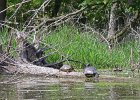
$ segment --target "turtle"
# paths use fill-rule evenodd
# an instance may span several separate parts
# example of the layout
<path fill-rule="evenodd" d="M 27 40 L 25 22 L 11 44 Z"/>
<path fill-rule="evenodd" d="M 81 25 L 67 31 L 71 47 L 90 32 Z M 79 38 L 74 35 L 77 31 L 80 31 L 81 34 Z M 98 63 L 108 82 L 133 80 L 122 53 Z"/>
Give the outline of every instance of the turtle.
<path fill-rule="evenodd" d="M 97 80 L 98 80 L 99 74 L 96 69 L 95 67 L 91 66 L 91 64 L 87 64 L 87 66 L 86 64 L 84 70 L 84 74 L 87 78 L 91 78 L 92 77 L 96 79 Z"/>
<path fill-rule="evenodd" d="M 60 71 L 69 72 L 75 71 L 74 70 L 74 68 L 72 66 L 64 64 L 60 69 Z"/>

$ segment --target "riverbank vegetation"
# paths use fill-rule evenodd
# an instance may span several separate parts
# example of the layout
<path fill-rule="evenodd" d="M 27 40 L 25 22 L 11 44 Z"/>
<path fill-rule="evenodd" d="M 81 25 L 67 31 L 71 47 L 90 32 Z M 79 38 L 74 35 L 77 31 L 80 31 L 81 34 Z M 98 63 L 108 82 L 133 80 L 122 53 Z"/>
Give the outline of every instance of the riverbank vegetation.
<path fill-rule="evenodd" d="M 132 49 L 133 51 L 133 60 L 138 63 L 139 57 L 138 51 L 139 47 L 139 41 L 137 40 L 132 39 L 132 40 L 129 39 L 117 44 L 111 49 L 108 48 L 108 45 L 98 38 L 98 36 L 93 32 L 82 32 L 78 30 L 79 29 L 71 26 L 66 25 L 68 26 L 64 26 L 60 27 L 47 36 L 42 39 L 42 43 L 47 45 L 49 46 L 53 46 L 52 49 L 48 49 L 45 54 L 46 55 L 50 53 L 51 52 L 55 52 L 47 58 L 47 60 L 50 64 L 51 63 L 61 60 L 61 57 L 64 56 L 70 55 L 70 59 L 73 59 L 82 62 L 82 64 L 80 63 L 77 63 L 69 62 L 78 69 L 83 69 L 83 65 L 82 67 L 83 62 L 85 64 L 90 63 L 98 68 L 114 68 L 115 66 L 120 67 L 125 67 L 130 68 L 131 52 Z M 8 32 L 6 31 L 4 31 L 0 33 L 3 44 L 4 47 L 6 48 L 8 44 L 8 41 L 10 36 Z M 16 42 L 17 41 L 13 40 L 12 45 L 13 51 L 12 50 L 10 51 L 15 53 L 12 54 L 16 54 L 15 48 L 17 48 Z M 28 39 L 31 41 L 33 40 L 32 36 Z"/>
<path fill-rule="evenodd" d="M 140 6 L 139 8 L 140 0 L 134 0 L 136 1 L 131 0 L 125 1 L 127 0 L 100 0 L 96 1 L 90 0 L 77 0 L 79 1 L 71 0 L 70 1 L 64 0 L 27 0 L 23 0 L 22 2 L 10 0 L 2 0 L 0 11 L 0 55 L 8 54 L 2 59 L 0 59 L 0 66 L 6 66 L 10 64 L 15 65 L 20 62 L 21 63 L 28 63 L 40 66 L 50 67 L 55 68 L 53 67 L 59 66 L 55 69 L 59 69 L 63 63 L 64 65 L 65 63 L 73 65 L 77 69 L 83 69 L 84 65 L 89 63 L 98 68 L 129 68 L 134 71 L 139 65 L 139 60 L 140 36 L 139 32 L 140 28 L 139 26 L 140 20 Z M 11 60 L 7 59 L 7 55 L 9 55 Z M 74 60 L 74 62 L 69 61 L 69 59 Z M 58 62 L 57 64 L 54 62 Z M 40 51 L 38 50 L 43 49 Z"/>

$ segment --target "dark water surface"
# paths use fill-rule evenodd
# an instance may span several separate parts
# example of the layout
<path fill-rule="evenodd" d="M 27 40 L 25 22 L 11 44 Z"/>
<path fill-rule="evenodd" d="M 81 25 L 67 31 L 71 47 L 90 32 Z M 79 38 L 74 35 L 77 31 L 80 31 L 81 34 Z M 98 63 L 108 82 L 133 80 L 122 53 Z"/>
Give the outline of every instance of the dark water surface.
<path fill-rule="evenodd" d="M 18 79 L 15 78 L 15 80 L 11 78 L 12 82 L 5 83 L 1 83 L 0 86 L 0 100 L 140 100 L 140 86 L 139 82 L 129 80 L 129 81 L 122 82 L 124 81 L 119 82 L 107 81 L 101 81 L 98 83 L 93 82 L 92 80 L 88 81 L 85 81 L 85 79 L 80 79 L 72 78 L 74 79 L 62 78 L 54 78 L 36 77 L 18 77 Z M 5 78 L 3 78 L 7 76 L 0 76 L 2 77 L 0 81 L 5 81 Z"/>

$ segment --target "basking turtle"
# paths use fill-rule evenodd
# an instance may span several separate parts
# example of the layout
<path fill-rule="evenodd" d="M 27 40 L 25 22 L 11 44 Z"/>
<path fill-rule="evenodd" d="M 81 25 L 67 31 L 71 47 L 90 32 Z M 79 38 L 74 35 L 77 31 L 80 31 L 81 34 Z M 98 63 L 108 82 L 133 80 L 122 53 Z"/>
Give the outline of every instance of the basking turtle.
<path fill-rule="evenodd" d="M 96 69 L 97 68 L 95 68 L 89 64 L 87 64 L 84 69 L 84 75 L 88 78 L 92 77 L 98 80 L 99 75 Z"/>
<path fill-rule="evenodd" d="M 70 72 L 74 71 L 74 68 L 72 66 L 68 65 L 64 65 L 59 69 L 62 71 L 66 72 Z"/>

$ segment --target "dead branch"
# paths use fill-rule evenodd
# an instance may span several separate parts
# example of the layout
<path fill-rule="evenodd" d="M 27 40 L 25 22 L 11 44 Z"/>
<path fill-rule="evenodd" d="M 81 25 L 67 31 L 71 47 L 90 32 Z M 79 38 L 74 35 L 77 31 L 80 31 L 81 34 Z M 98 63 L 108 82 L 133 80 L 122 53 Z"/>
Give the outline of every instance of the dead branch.
<path fill-rule="evenodd" d="M 21 5 L 21 3 L 17 3 L 16 5 L 12 5 L 1 11 L 0 12 L 0 13 L 4 12 L 9 9 L 13 7 Z M 26 1 L 22 2 L 22 4 L 30 2 L 32 0 L 24 0 Z"/>
<path fill-rule="evenodd" d="M 66 15 L 64 15 L 50 19 L 45 19 L 44 17 L 41 21 L 43 22 L 41 23 L 37 26 L 36 27 L 35 26 L 36 30 L 42 27 L 44 24 L 48 26 L 45 28 L 47 28 L 56 24 L 57 23 L 58 24 L 60 22 L 67 20 L 68 18 L 73 16 L 83 11 L 85 8 L 83 8 L 81 9 L 76 11 L 68 14 Z M 33 32 L 34 30 L 34 29 L 30 31 L 29 30 L 29 34 Z"/>

